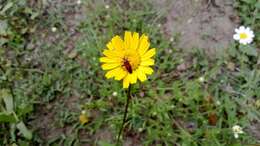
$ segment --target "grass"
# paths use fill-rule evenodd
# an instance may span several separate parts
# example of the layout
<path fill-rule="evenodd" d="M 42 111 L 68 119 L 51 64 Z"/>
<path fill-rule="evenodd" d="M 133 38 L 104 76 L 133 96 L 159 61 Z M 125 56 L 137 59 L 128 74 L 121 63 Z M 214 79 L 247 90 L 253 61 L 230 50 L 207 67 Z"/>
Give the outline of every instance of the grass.
<path fill-rule="evenodd" d="M 259 121 L 260 74 L 259 67 L 259 46 L 258 21 L 259 1 L 236 1 L 235 6 L 241 19 L 241 23 L 252 27 L 256 33 L 256 38 L 253 44 L 246 47 L 231 41 L 230 47 L 213 57 L 207 56 L 203 50 L 199 48 L 190 53 L 186 53 L 174 48 L 176 41 L 172 42 L 163 33 L 158 25 L 164 22 L 165 13 L 155 9 L 152 2 L 137 0 L 125 2 L 82 1 L 81 6 L 67 1 L 55 8 L 49 8 L 42 2 L 13 1 L 1 2 L 0 13 L 0 68 L 0 145 L 97 145 L 106 146 L 115 145 L 116 137 L 121 123 L 126 96 L 120 82 L 105 79 L 98 59 L 107 42 L 116 34 L 122 35 L 125 30 L 129 30 L 148 34 L 151 41 L 151 46 L 157 48 L 155 72 L 145 83 L 133 85 L 134 96 L 130 105 L 127 124 L 123 134 L 126 141 L 141 145 L 221 146 L 241 146 L 253 144 L 259 144 L 259 140 L 250 133 L 250 126 Z M 66 19 L 70 15 L 63 15 L 77 12 L 80 6 L 83 10 L 85 17 L 75 24 L 71 24 L 79 35 L 71 31 Z M 237 140 L 233 137 L 232 126 L 239 124 L 246 131 Z M 89 123 L 81 125 L 78 118 L 82 110 L 86 110 Z M 51 27 L 57 27 L 56 33 L 51 31 Z M 117 96 L 113 96 L 113 92 L 117 92 Z M 109 5 L 109 9 L 105 9 L 106 5 Z M 203 82 L 198 79 L 204 77 Z"/>

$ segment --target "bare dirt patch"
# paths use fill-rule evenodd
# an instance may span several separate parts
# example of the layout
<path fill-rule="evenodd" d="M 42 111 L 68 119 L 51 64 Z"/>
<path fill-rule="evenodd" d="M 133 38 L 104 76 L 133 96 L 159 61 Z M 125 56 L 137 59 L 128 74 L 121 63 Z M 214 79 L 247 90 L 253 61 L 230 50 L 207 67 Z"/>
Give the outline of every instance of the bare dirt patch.
<path fill-rule="evenodd" d="M 234 29 L 239 20 L 233 8 L 233 0 L 174 0 L 170 2 L 162 1 L 159 5 L 166 7 L 165 5 L 171 4 L 169 10 L 168 14 L 166 17 L 166 22 L 163 27 L 165 34 L 169 37 L 178 36 L 177 43 L 177 48 L 188 50 L 195 48 L 200 48 L 205 49 L 207 53 L 211 54 L 215 53 L 218 49 L 227 48 L 231 41 Z"/>
<path fill-rule="evenodd" d="M 79 104 L 79 98 L 75 96 L 71 97 L 59 97 L 54 101 L 50 103 L 38 106 L 36 108 L 37 113 L 36 114 L 34 120 L 31 121 L 31 125 L 32 125 L 39 135 L 40 138 L 46 142 L 47 142 L 56 138 L 60 138 L 62 134 L 63 135 L 69 136 L 70 134 L 74 132 L 73 129 L 73 124 L 69 123 L 66 124 L 62 126 L 59 124 L 58 119 L 61 112 L 65 109 L 66 109 L 71 112 L 78 113 L 80 112 L 77 105 Z M 63 105 L 62 106 L 62 107 L 59 106 Z"/>

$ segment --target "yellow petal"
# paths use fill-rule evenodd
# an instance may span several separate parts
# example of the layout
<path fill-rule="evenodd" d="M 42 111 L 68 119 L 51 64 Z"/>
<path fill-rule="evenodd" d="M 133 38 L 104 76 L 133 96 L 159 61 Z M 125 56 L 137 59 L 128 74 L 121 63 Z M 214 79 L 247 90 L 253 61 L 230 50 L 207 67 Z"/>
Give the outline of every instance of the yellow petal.
<path fill-rule="evenodd" d="M 131 49 L 136 50 L 139 45 L 139 34 L 135 32 L 133 34 L 131 45 Z"/>
<path fill-rule="evenodd" d="M 121 63 L 108 63 L 101 65 L 101 66 L 103 70 L 107 70 L 115 68 L 121 65 L 119 64 Z"/>
<path fill-rule="evenodd" d="M 101 57 L 99 58 L 100 62 L 111 63 L 121 62 L 120 61 L 120 59 L 118 58 L 113 58 L 105 57 Z"/>
<path fill-rule="evenodd" d="M 109 71 L 105 74 L 105 77 L 108 79 L 116 76 L 119 71 L 119 70 L 122 68 L 118 67 L 114 69 Z"/>
<path fill-rule="evenodd" d="M 146 80 L 147 80 L 147 78 L 144 71 L 141 69 L 140 70 L 140 66 L 137 70 L 137 75 L 138 79 L 142 82 Z"/>
<path fill-rule="evenodd" d="M 80 123 L 84 125 L 85 124 L 89 122 L 89 118 L 84 114 L 81 114 L 79 117 L 79 119 Z"/>
<path fill-rule="evenodd" d="M 104 55 L 110 58 L 117 57 L 118 57 L 122 58 L 124 54 L 122 51 L 116 51 L 108 50 L 104 50 L 103 53 Z"/>
<path fill-rule="evenodd" d="M 141 56 L 149 49 L 150 45 L 149 40 L 148 42 L 148 37 L 144 34 L 143 34 L 140 39 L 139 52 L 139 53 Z"/>
<path fill-rule="evenodd" d="M 108 50 L 104 50 L 103 53 L 105 56 L 112 58 L 113 57 L 118 57 L 112 52 L 114 51 Z"/>
<path fill-rule="evenodd" d="M 130 79 L 129 79 L 131 84 L 135 84 L 137 81 L 137 74 L 135 70 L 131 75 L 130 73 Z"/>
<path fill-rule="evenodd" d="M 129 78 L 129 74 L 127 75 L 126 76 L 123 81 L 123 88 L 128 88 L 130 83 Z"/>
<path fill-rule="evenodd" d="M 115 80 L 120 80 L 124 78 L 127 74 L 127 71 L 126 71 L 120 67 L 120 71 L 119 69 L 117 73 L 115 76 Z"/>
<path fill-rule="evenodd" d="M 148 51 L 142 56 L 141 55 L 141 60 L 143 60 L 143 61 L 148 59 L 154 56 L 156 52 L 155 48 L 151 49 Z"/>
<path fill-rule="evenodd" d="M 153 69 L 149 67 L 144 66 L 140 66 L 139 69 L 142 69 L 140 70 L 146 74 L 151 75 L 153 73 Z"/>
<path fill-rule="evenodd" d="M 106 43 L 108 44 L 106 45 L 109 50 L 113 50 L 114 49 L 112 43 L 113 42 L 108 42 L 110 43 Z"/>
<path fill-rule="evenodd" d="M 131 32 L 127 31 L 125 31 L 124 40 L 124 48 L 126 49 L 130 49 L 130 46 L 132 38 Z"/>
<path fill-rule="evenodd" d="M 148 59 L 144 61 L 142 61 L 140 65 L 143 66 L 147 66 L 154 65 L 154 59 Z"/>
<path fill-rule="evenodd" d="M 112 41 L 111 41 L 115 49 L 120 50 L 124 49 L 124 42 L 121 38 L 120 36 L 116 36 L 112 38 Z"/>

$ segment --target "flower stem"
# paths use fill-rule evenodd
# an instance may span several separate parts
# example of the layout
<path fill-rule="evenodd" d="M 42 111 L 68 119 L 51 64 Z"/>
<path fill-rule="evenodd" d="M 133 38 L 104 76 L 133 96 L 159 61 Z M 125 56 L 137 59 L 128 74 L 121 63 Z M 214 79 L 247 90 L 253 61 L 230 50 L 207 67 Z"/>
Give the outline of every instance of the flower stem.
<path fill-rule="evenodd" d="M 121 134 L 124 128 L 124 123 L 125 125 L 127 117 L 129 102 L 130 104 L 131 94 L 131 85 L 129 85 L 127 92 L 127 99 L 125 107 L 124 115 L 121 127 L 117 138 L 117 145 L 119 145 L 119 142 Z"/>

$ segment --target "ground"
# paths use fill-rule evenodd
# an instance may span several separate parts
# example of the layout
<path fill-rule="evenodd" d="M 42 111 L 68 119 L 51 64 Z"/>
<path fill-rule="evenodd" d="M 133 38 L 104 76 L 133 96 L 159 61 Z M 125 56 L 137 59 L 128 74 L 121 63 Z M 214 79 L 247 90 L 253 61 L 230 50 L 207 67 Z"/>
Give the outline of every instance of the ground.
<path fill-rule="evenodd" d="M 5 134 L 12 126 L 1 124 L 0 136 L 4 137 L 0 144 L 7 145 L 14 143 L 18 145 L 99 145 L 103 146 L 115 144 L 117 134 L 121 123 L 125 101 L 125 93 L 120 82 L 111 80 L 106 80 L 98 59 L 107 42 L 116 34 L 122 36 L 125 29 L 149 34 L 152 46 L 157 48 L 155 72 L 147 82 L 134 86 L 127 124 L 123 132 L 122 144 L 126 146 L 149 145 L 183 145 L 187 146 L 200 145 L 210 146 L 215 145 L 240 145 L 259 144 L 260 140 L 259 132 L 259 110 L 260 84 L 258 36 L 251 48 L 256 48 L 256 53 L 240 52 L 240 48 L 233 40 L 234 29 L 241 24 L 248 24 L 256 31 L 259 26 L 257 22 L 257 1 L 250 3 L 239 1 L 211 0 L 181 0 L 143 1 L 139 0 L 129 1 L 101 1 L 82 0 L 80 4 L 76 1 L 66 0 L 57 0 L 53 1 L 28 1 L 27 5 L 28 9 L 19 9 L 12 3 L 13 12 L 5 15 L 11 18 L 0 22 L 4 25 L 7 20 L 10 27 L 11 40 L 8 33 L 3 35 L 6 42 L 0 44 L 4 51 L 1 61 L 3 70 L 1 76 L 1 89 L 10 89 L 17 105 L 15 112 L 33 134 L 33 136 L 29 141 L 18 128 L 14 133 L 15 137 Z M 231 127 L 237 124 L 241 125 L 246 133 L 241 135 L 239 139 L 234 139 Z M 87 117 L 89 121 L 85 124 L 80 124 L 79 117 L 82 110 L 87 111 Z M 25 30 L 10 24 L 15 20 L 25 17 L 19 21 Z M 239 12 L 245 9 L 250 13 L 246 16 L 255 21 L 248 21 Z M 20 107 L 31 107 L 24 115 Z M 118 92 L 115 97 L 112 92 Z M 206 81 L 199 81 L 200 77 Z M 5 14 L 2 9 L 1 15 Z M 35 15 L 35 20 L 31 17 Z"/>
<path fill-rule="evenodd" d="M 230 1 L 220 0 L 216 1 L 216 4 L 209 1 L 203 0 L 196 0 L 178 1 L 178 0 L 172 2 L 171 8 L 166 18 L 167 20 L 164 25 L 165 33 L 169 36 L 174 38 L 174 36 L 178 35 L 178 43 L 177 47 L 180 48 L 190 49 L 197 48 L 202 48 L 206 50 L 209 54 L 213 54 L 219 49 L 223 48 L 227 48 L 232 40 L 233 32 L 233 28 L 236 27 L 239 22 L 239 18 L 235 12 L 233 6 L 234 2 Z"/>

